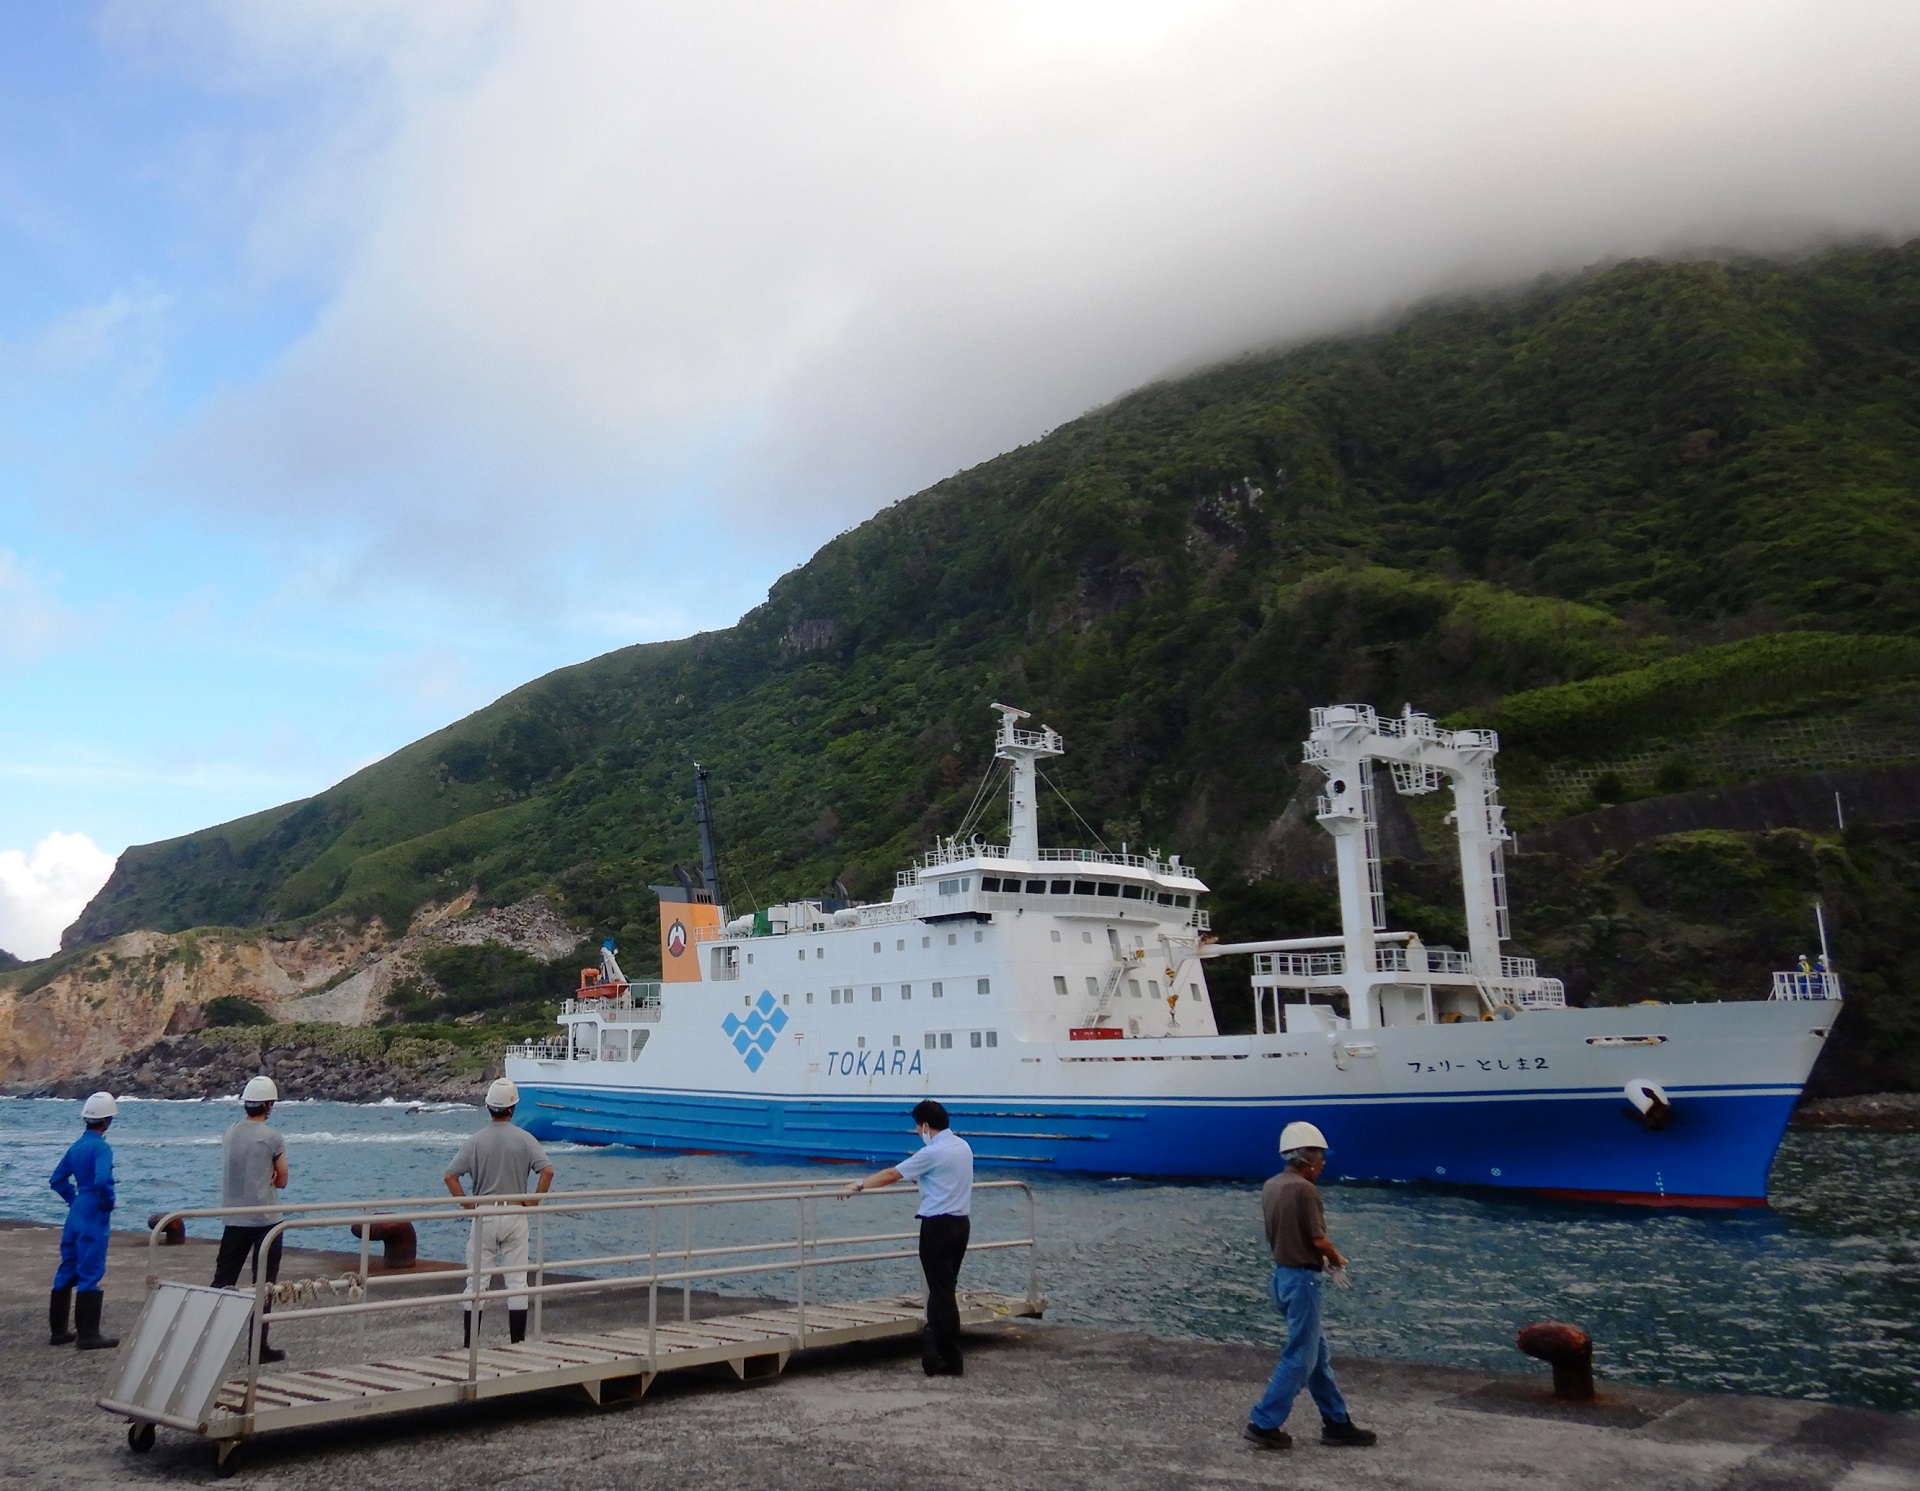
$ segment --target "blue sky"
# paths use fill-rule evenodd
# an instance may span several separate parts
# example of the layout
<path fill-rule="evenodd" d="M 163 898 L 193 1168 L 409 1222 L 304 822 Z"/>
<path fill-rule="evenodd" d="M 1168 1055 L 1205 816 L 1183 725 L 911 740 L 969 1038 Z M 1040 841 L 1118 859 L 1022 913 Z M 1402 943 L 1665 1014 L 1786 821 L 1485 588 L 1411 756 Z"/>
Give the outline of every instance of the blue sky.
<path fill-rule="evenodd" d="M 119 0 L 0 8 L 0 948 L 43 955 L 120 851 L 307 794 L 539 673 L 624 644 L 728 624 L 822 542 L 887 503 L 1156 376 L 1239 350 L 1362 323 L 1426 295 L 1637 254 L 1912 234 L 1920 214 L 1913 77 L 1920 30 L 1910 3 L 1625 3 L 1605 8 L 1368 0 L 1335 9 L 1284 0 L 1052 0 L 903 7 L 875 0 L 654 5 L 377 0 Z"/>

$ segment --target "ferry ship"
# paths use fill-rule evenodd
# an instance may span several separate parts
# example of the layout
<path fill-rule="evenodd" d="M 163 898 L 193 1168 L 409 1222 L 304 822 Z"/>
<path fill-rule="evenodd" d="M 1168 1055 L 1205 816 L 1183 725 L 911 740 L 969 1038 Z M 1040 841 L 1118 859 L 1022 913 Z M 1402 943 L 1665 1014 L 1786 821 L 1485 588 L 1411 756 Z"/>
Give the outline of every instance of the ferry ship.
<path fill-rule="evenodd" d="M 1561 983 L 1502 950 L 1508 931 L 1494 732 L 1446 729 L 1410 709 L 1395 718 L 1358 704 L 1314 710 L 1304 758 L 1326 777 L 1316 816 L 1335 844 L 1342 932 L 1225 945 L 1211 935 L 1202 878 L 1178 856 L 1042 847 L 1038 827 L 1039 762 L 1065 753 L 1061 735 L 998 703 L 997 757 L 1007 776 L 1008 842 L 945 839 L 899 875 L 891 899 L 869 905 L 804 899 L 733 917 L 722 903 L 703 776 L 697 779 L 704 869 L 659 887 L 662 979 L 629 983 L 610 946 L 560 1013 L 557 1039 L 513 1046 L 505 1068 L 522 1090 L 521 1120 L 541 1139 L 871 1164 L 911 1146 L 908 1110 L 922 1096 L 942 1099 L 983 1164 L 1138 1177 L 1259 1178 L 1275 1170 L 1277 1133 L 1293 1118 L 1315 1122 L 1330 1138 L 1329 1172 L 1338 1178 L 1511 1188 L 1577 1198 L 1691 1206 L 1761 1205 L 1786 1122 L 1839 1009 L 1840 981 L 1827 967 L 1775 974 L 1770 998 L 1569 1008 Z M 1386 784 L 1405 794 L 1452 790 L 1469 948 L 1435 948 L 1387 925 L 1374 796 Z M 1222 1034 L 1205 967 L 1223 955 L 1253 958 L 1252 1033 Z"/>

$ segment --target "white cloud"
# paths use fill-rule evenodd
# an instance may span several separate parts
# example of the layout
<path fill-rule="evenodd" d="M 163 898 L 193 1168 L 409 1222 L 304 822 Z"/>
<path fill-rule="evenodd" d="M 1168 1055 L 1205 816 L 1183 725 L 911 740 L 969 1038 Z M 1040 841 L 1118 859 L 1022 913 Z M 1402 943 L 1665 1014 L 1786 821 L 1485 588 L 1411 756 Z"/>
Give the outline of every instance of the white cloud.
<path fill-rule="evenodd" d="M 1920 11 L 1907 0 L 1627 0 L 1601 8 L 1506 0 L 1357 0 L 1339 7 L 1273 0 L 1002 0 L 900 7 L 889 0 L 520 3 L 445 8 L 363 1 L 209 8 L 195 35 L 219 33 L 234 72 L 321 90 L 329 142 L 306 139 L 259 202 L 252 244 L 261 274 L 312 272 L 299 224 L 331 224 L 343 243 L 322 313 L 265 377 L 217 401 L 174 456 L 182 492 L 292 536 L 349 535 L 353 577 L 373 565 L 530 618 L 607 601 L 578 575 L 619 575 L 664 615 L 709 572 L 791 558 L 887 501 L 1179 365 L 1360 320 L 1438 289 L 1694 245 L 1794 246 L 1826 234 L 1920 230 Z"/>
<path fill-rule="evenodd" d="M 30 853 L 15 849 L 0 851 L 0 947 L 22 958 L 40 958 L 58 951 L 61 934 L 108 879 L 116 859 L 100 850 L 86 834 L 53 832 L 41 840 Z"/>

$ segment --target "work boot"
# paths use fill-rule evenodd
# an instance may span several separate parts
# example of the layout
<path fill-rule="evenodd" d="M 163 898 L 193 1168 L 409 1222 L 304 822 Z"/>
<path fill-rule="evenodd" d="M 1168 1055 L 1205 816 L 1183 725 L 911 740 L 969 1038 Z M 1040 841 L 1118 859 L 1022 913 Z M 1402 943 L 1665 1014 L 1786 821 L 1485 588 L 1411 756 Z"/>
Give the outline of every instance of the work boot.
<path fill-rule="evenodd" d="M 527 1309 L 513 1310 L 508 1311 L 510 1344 L 519 1344 L 525 1340 L 527 1328 L 528 1314 Z"/>
<path fill-rule="evenodd" d="M 1293 1442 L 1290 1434 L 1279 1428 L 1263 1428 L 1249 1421 L 1243 1429 L 1243 1438 L 1260 1447 L 1275 1450 L 1289 1450 Z"/>
<path fill-rule="evenodd" d="M 1372 1446 L 1377 1442 L 1377 1434 L 1354 1425 L 1350 1420 L 1336 1421 L 1323 1416 L 1321 1440 L 1322 1445 L 1359 1447 Z"/>
<path fill-rule="evenodd" d="M 75 1335 L 69 1326 L 69 1317 L 73 1291 L 70 1287 L 53 1289 L 50 1294 L 49 1307 L 50 1344 L 57 1346 L 73 1343 Z"/>
<path fill-rule="evenodd" d="M 118 1338 L 104 1337 L 99 1331 L 104 1296 L 99 1290 L 77 1291 L 75 1307 L 77 1334 L 76 1347 L 80 1350 L 108 1349 L 118 1346 Z"/>

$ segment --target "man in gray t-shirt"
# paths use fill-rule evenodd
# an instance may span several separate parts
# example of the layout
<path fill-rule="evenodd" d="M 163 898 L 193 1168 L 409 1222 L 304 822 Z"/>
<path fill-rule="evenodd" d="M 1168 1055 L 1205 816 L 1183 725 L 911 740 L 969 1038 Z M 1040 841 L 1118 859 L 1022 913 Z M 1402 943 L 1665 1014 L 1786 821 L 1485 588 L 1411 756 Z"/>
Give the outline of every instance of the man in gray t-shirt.
<path fill-rule="evenodd" d="M 261 1272 L 261 1244 L 284 1215 L 276 1206 L 278 1192 L 286 1187 L 289 1179 L 285 1140 L 267 1121 L 278 1094 L 273 1080 L 259 1075 L 248 1082 L 241 1096 L 246 1116 L 229 1127 L 222 1139 L 222 1207 L 258 1208 L 225 1218 L 212 1284 L 216 1289 L 236 1286 L 242 1265 L 251 1259 L 253 1280 L 257 1283 Z M 266 1249 L 265 1274 L 269 1283 L 278 1279 L 283 1239 L 277 1236 Z M 285 1353 L 269 1347 L 264 1324 L 260 1334 L 259 1358 L 263 1363 L 282 1360 Z"/>
<path fill-rule="evenodd" d="M 535 1137 L 512 1122 L 519 1095 L 515 1084 L 504 1077 L 493 1082 L 486 1097 L 491 1121 L 463 1143 L 443 1177 L 452 1196 L 466 1197 L 462 1179 L 471 1180 L 474 1198 L 527 1195 L 529 1175 L 538 1175 L 532 1194 L 545 1194 L 553 1183 L 554 1169 Z M 528 1221 L 523 1211 L 497 1210 L 474 1217 L 469 1245 L 468 1268 L 486 1273 L 488 1290 L 498 1277 L 508 1296 L 510 1342 L 524 1341 L 527 1318 Z M 467 1305 L 463 1307 L 463 1345 L 472 1346 L 474 1279 L 470 1274 Z M 521 1207 L 538 1204 L 530 1199 L 516 1204 Z"/>

